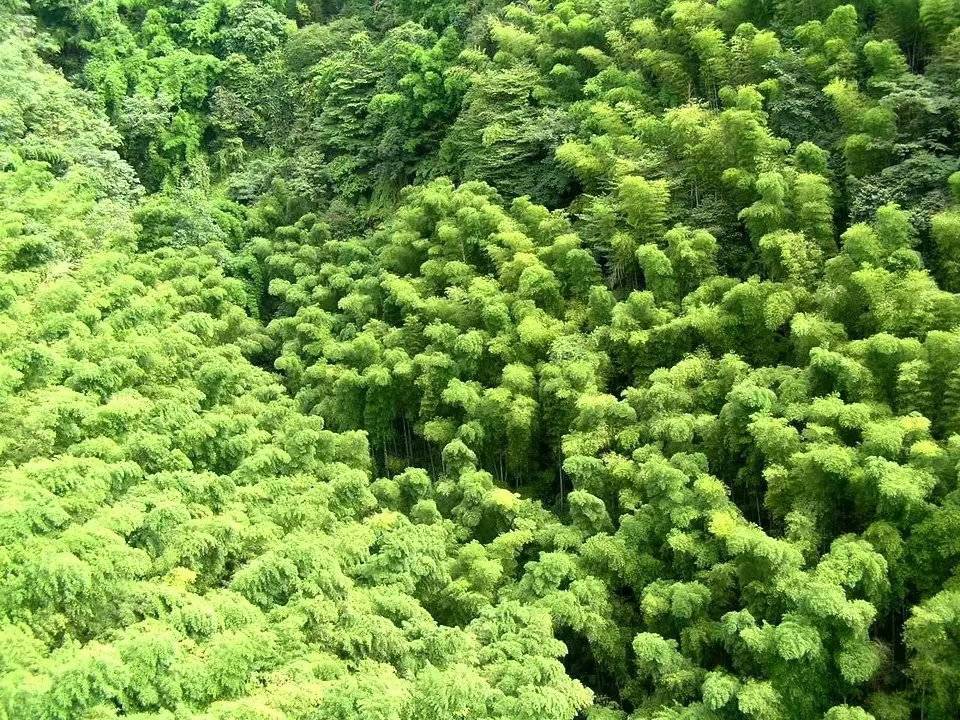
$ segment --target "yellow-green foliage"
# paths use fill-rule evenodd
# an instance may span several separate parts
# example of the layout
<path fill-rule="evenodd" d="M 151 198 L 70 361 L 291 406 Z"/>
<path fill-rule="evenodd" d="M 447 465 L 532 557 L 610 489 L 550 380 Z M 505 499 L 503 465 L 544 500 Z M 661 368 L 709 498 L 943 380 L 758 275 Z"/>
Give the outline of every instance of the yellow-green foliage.
<path fill-rule="evenodd" d="M 960 714 L 960 501 L 957 488 L 960 459 L 960 8 L 955 1 L 608 0 L 301 2 L 242 1 L 65 3 L 33 0 L 0 11 L 0 720 L 466 720 L 951 720 Z"/>

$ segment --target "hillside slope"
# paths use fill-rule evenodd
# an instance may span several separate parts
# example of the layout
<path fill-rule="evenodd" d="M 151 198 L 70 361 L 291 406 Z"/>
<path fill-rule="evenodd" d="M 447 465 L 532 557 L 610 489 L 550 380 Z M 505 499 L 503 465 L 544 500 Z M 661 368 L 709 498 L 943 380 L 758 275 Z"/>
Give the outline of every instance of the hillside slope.
<path fill-rule="evenodd" d="M 236 720 L 524 720 L 949 720 L 960 711 L 960 158 L 960 6 L 953 0 L 742 2 L 738 0 L 530 0 L 525 2 L 154 0 L 34 1 L 0 8 L 0 628 L 0 719 L 217 718 Z"/>

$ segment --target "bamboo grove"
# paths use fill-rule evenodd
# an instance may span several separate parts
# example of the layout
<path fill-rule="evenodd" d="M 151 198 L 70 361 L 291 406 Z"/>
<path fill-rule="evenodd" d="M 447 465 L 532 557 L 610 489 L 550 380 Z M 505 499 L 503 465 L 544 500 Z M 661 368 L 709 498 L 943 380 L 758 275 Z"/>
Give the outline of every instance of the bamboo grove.
<path fill-rule="evenodd" d="M 0 0 L 0 720 L 952 720 L 960 715 L 960 2 L 953 0 L 227 0 Z"/>

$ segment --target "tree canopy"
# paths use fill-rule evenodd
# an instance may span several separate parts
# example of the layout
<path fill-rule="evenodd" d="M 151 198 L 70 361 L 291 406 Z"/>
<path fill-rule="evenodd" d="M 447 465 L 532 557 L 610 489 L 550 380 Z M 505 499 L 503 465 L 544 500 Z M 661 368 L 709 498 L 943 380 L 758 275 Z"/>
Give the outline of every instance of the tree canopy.
<path fill-rule="evenodd" d="M 7 0 L 0 18 L 0 720 L 952 720 L 960 715 L 960 65 L 960 6 L 953 0 L 603 0 L 304 0 Z"/>

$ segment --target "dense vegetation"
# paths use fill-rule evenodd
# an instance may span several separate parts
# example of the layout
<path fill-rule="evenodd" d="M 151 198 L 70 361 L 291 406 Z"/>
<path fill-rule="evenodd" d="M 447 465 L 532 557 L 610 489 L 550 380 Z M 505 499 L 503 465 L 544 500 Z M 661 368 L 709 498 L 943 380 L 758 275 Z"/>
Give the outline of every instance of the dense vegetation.
<path fill-rule="evenodd" d="M 951 720 L 960 716 L 960 2 L 944 0 L 286 0 L 0 0 L 0 720 L 835 720 Z"/>

